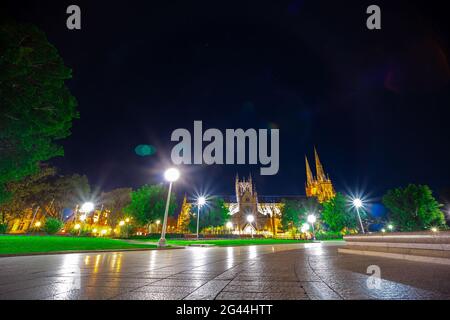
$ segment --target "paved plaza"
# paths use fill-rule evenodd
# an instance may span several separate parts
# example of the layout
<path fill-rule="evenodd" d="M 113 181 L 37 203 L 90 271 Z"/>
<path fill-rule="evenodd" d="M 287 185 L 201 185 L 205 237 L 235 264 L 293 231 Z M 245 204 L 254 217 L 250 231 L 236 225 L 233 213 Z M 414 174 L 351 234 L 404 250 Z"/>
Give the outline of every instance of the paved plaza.
<path fill-rule="evenodd" d="M 187 248 L 183 249 L 106 253 L 67 254 L 0 258 L 0 299 L 185 299 L 189 300 L 228 299 L 273 299 L 277 300 L 332 299 L 450 299 L 450 267 L 445 265 L 422 263 L 363 256 L 339 254 L 336 249 L 343 243 L 271 245 L 240 247 Z M 367 272 L 368 266 L 379 266 L 382 281 L 376 287 L 367 282 L 370 276 Z"/>

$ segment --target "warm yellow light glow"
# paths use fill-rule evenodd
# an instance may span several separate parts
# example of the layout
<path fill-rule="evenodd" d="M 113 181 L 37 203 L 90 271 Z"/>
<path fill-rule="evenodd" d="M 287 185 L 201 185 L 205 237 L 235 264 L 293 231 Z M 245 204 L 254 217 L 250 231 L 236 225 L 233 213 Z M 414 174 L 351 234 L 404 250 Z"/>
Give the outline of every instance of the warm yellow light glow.
<path fill-rule="evenodd" d="M 248 215 L 247 217 L 247 221 L 250 223 L 252 223 L 254 220 L 254 216 L 252 215 Z"/>
<path fill-rule="evenodd" d="M 131 222 L 130 221 L 130 218 L 126 218 L 125 221 L 127 223 Z"/>
<path fill-rule="evenodd" d="M 98 229 L 97 231 L 97 228 L 95 228 L 91 231 L 94 233 L 97 233 Z"/>
<path fill-rule="evenodd" d="M 233 228 L 233 223 L 230 221 L 229 220 L 226 224 L 226 227 L 230 229 Z"/>
<path fill-rule="evenodd" d="M 385 233 L 386 231 L 383 227 L 381 230 L 382 233 Z"/>
<path fill-rule="evenodd" d="M 39 221 L 35 223 L 36 228 L 37 227 L 40 227 L 41 226 L 41 222 Z"/>
<path fill-rule="evenodd" d="M 76 224 L 74 227 L 75 230 L 79 230 L 81 227 L 81 225 L 80 224 Z"/>
<path fill-rule="evenodd" d="M 438 232 L 438 228 L 434 227 L 432 227 L 431 230 L 433 232 Z"/>
<path fill-rule="evenodd" d="M 158 225 L 162 222 L 159 220 L 157 220 L 156 223 Z"/>
<path fill-rule="evenodd" d="M 86 215 L 84 214 L 80 216 L 79 219 L 81 221 L 85 221 L 86 219 Z"/>
<path fill-rule="evenodd" d="M 394 228 L 395 227 L 391 224 L 389 224 L 388 227 L 389 230 L 393 230 Z"/>
<path fill-rule="evenodd" d="M 125 221 L 120 221 L 119 224 L 119 226 L 121 226 L 125 225 Z"/>
<path fill-rule="evenodd" d="M 105 235 L 107 232 L 106 228 L 105 230 L 104 228 L 101 232 L 102 235 Z"/>

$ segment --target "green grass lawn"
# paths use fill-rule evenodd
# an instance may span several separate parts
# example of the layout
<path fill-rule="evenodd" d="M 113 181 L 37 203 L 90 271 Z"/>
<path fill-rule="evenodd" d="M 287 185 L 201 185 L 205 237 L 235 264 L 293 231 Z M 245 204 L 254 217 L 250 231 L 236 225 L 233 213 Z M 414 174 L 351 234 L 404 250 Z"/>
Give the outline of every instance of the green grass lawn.
<path fill-rule="evenodd" d="M 60 251 L 70 251 L 98 250 L 119 249 L 150 248 L 156 247 L 152 245 L 133 244 L 118 240 L 103 238 L 72 237 L 58 236 L 27 236 L 0 236 L 0 255 L 5 254 L 46 253 Z"/>
<path fill-rule="evenodd" d="M 288 244 L 303 243 L 312 242 L 305 240 L 296 240 L 274 239 L 232 239 L 210 240 L 185 240 L 171 239 L 167 239 L 169 245 L 174 245 L 187 246 L 193 244 L 209 244 L 217 246 L 238 246 L 259 245 L 282 244 Z M 140 239 L 137 241 L 144 241 L 155 242 L 159 239 Z"/>

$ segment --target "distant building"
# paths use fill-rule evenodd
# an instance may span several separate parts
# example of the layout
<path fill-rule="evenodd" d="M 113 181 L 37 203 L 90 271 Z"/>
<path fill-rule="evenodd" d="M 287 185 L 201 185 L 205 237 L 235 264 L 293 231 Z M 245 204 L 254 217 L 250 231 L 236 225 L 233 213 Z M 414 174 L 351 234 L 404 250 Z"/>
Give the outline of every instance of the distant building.
<path fill-rule="evenodd" d="M 230 221 L 233 225 L 230 231 L 235 234 L 256 234 L 275 235 L 282 232 L 281 227 L 281 220 L 284 203 L 285 200 L 307 201 L 307 198 L 315 198 L 320 203 L 326 202 L 335 197 L 336 193 L 330 179 L 326 174 L 321 163 L 316 149 L 314 149 L 316 172 L 316 177 L 312 172 L 306 157 L 306 180 L 305 187 L 307 196 L 259 196 L 257 192 L 251 176 L 247 179 L 240 179 L 237 174 L 235 181 L 235 196 L 223 196 L 230 215 Z M 178 232 L 183 233 L 189 232 L 188 227 L 191 210 L 197 205 L 193 202 L 189 202 L 185 195 L 176 224 L 176 228 Z M 253 216 L 253 222 L 249 222 L 248 217 Z"/>
<path fill-rule="evenodd" d="M 316 197 L 320 204 L 334 198 L 336 194 L 335 190 L 329 177 L 325 172 L 321 163 L 316 149 L 314 148 L 315 161 L 316 169 L 316 176 L 314 176 L 311 170 L 307 157 L 305 155 L 306 173 L 306 184 L 305 182 L 306 196 L 309 197 Z"/>

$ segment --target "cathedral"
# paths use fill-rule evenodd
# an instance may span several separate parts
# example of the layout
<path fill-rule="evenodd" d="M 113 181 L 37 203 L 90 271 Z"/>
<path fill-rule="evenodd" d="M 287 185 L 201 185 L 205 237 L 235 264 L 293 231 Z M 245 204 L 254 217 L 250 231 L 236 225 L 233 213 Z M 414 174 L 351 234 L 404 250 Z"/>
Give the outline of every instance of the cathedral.
<path fill-rule="evenodd" d="M 230 217 L 229 221 L 232 225 L 230 232 L 237 234 L 262 234 L 268 236 L 277 234 L 282 231 L 281 224 L 281 220 L 283 208 L 283 200 L 290 200 L 305 201 L 309 198 L 316 198 L 319 203 L 327 202 L 334 197 L 336 193 L 329 177 L 325 172 L 321 163 L 316 149 L 314 149 L 315 162 L 316 168 L 316 176 L 314 176 L 309 165 L 307 158 L 305 156 L 306 166 L 306 181 L 305 186 L 306 192 L 306 196 L 259 196 L 257 192 L 251 176 L 241 179 L 237 175 L 235 181 L 235 196 L 223 197 L 229 212 Z M 178 219 L 176 228 L 180 232 L 185 232 L 191 210 L 195 207 L 195 203 L 188 202 L 185 196 Z"/>
<path fill-rule="evenodd" d="M 316 177 L 314 177 L 309 164 L 307 157 L 305 155 L 306 173 L 306 184 L 305 182 L 306 196 L 309 197 L 316 197 L 320 204 L 334 198 L 336 194 L 334 188 L 330 179 L 328 175 L 326 175 L 322 165 L 317 152 L 314 148 L 315 163 L 316 167 Z"/>

